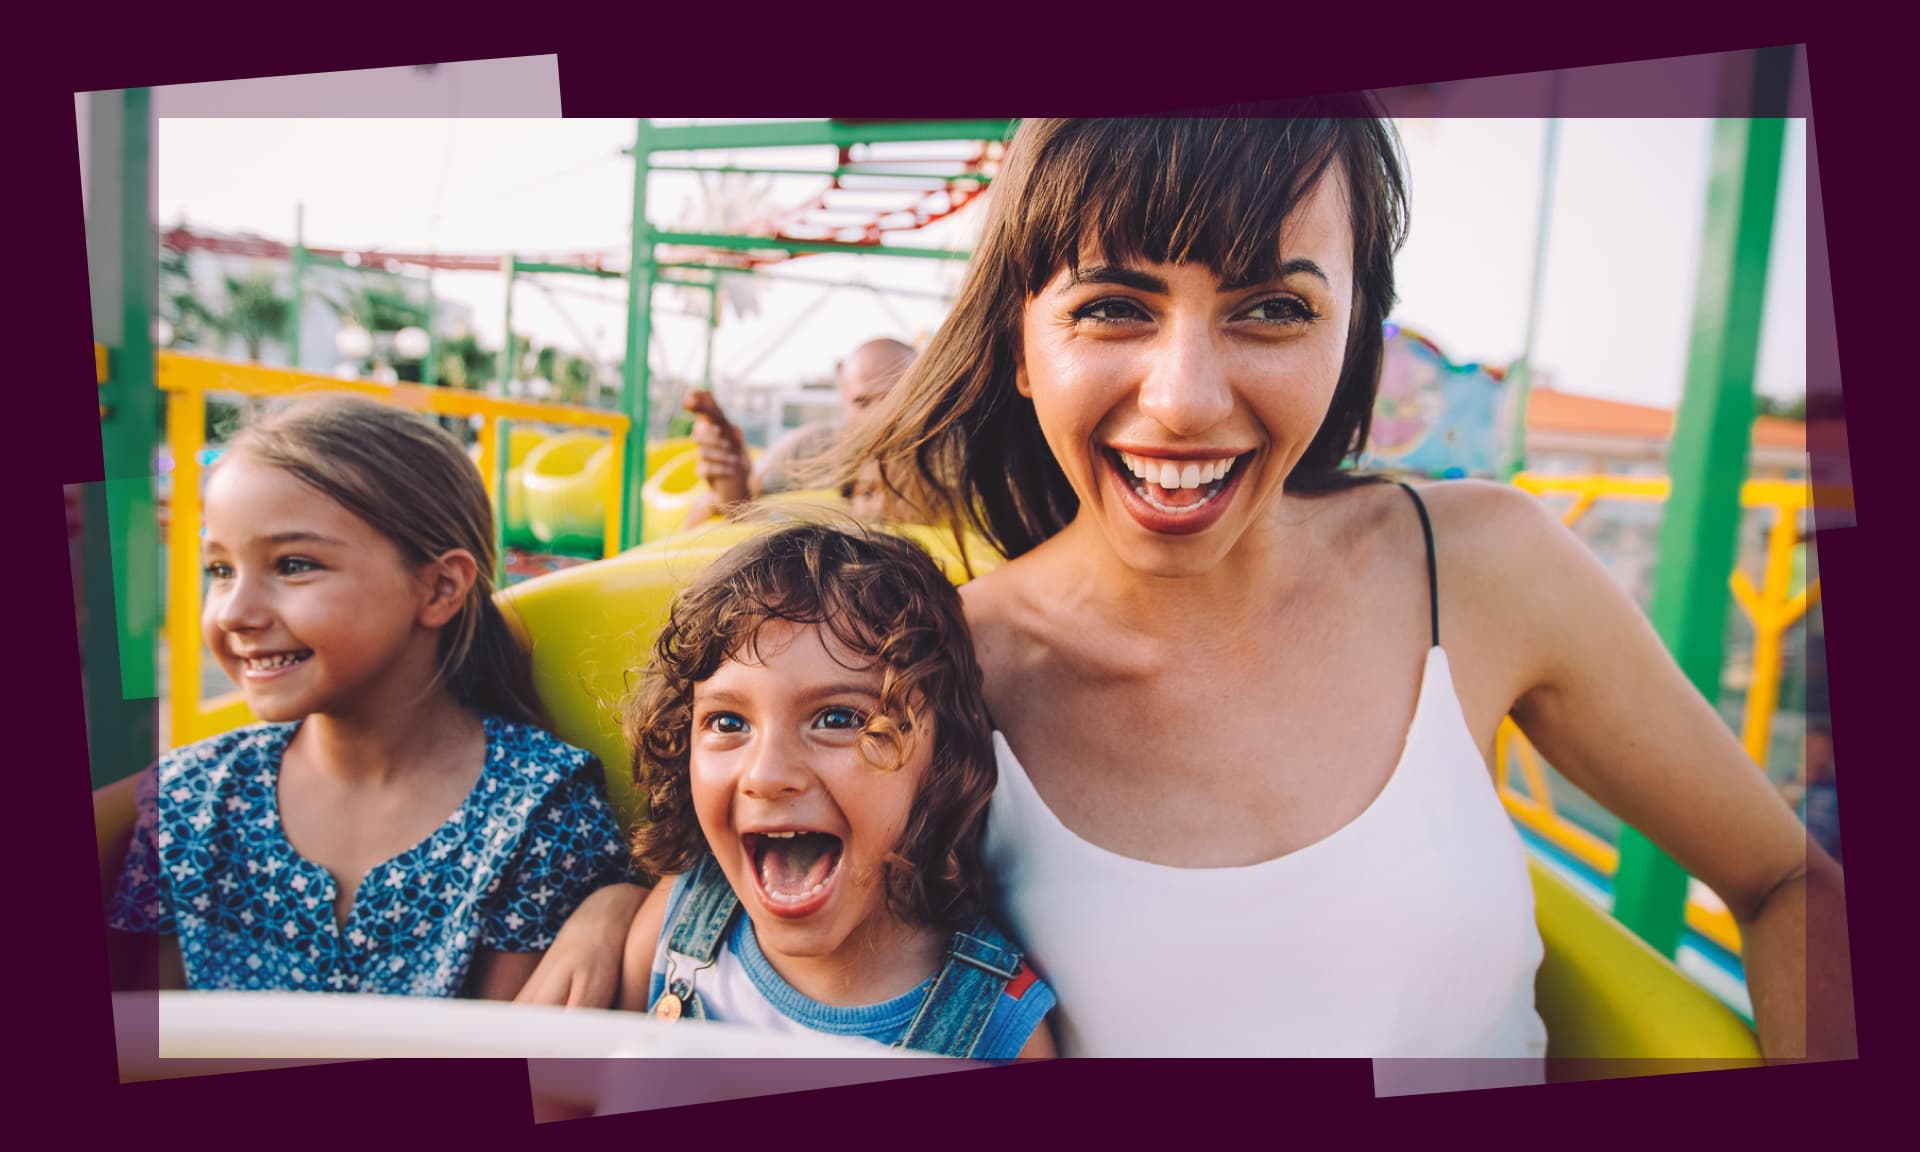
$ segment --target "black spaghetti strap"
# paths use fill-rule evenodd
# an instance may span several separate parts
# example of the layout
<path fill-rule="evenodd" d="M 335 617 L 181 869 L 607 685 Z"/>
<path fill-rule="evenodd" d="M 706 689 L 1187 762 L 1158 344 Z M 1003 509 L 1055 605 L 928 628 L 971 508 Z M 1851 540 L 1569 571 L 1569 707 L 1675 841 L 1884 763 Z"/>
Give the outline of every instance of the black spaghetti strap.
<path fill-rule="evenodd" d="M 1438 647 L 1440 643 L 1437 582 L 1437 567 L 1433 534 L 1429 516 L 1423 501 L 1414 488 L 1405 482 L 1397 482 L 1414 502 L 1419 515 L 1425 541 L 1428 576 L 1432 640 L 1432 646 Z"/>

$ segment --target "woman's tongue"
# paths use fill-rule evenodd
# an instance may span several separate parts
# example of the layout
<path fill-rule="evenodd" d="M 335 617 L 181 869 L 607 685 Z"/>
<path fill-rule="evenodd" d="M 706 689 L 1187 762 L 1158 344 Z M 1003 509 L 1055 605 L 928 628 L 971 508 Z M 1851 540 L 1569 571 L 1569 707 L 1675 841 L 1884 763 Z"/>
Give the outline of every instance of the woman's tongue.
<path fill-rule="evenodd" d="M 1183 487 L 1167 488 L 1155 483 L 1143 483 L 1146 493 L 1155 503 L 1171 508 L 1186 508 L 1204 502 L 1210 493 L 1212 485 L 1204 485 L 1188 488 Z"/>
<path fill-rule="evenodd" d="M 832 870 L 837 843 L 833 837 L 824 834 L 803 833 L 790 837 L 763 839 L 759 863 L 760 880 L 765 890 L 772 896 L 793 900 L 803 897 L 827 878 Z"/>

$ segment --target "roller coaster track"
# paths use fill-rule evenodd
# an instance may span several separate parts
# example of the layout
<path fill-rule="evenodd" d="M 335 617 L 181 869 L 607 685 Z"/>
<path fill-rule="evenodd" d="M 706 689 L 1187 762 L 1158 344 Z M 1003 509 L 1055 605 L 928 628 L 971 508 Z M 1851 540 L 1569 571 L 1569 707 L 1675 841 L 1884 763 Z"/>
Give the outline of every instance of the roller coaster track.
<path fill-rule="evenodd" d="M 983 142 L 962 158 L 855 160 L 850 147 L 840 147 L 836 167 L 819 173 L 828 179 L 827 186 L 807 201 L 741 228 L 731 234 L 861 251 L 880 248 L 889 235 L 916 231 L 956 213 L 983 193 L 998 159 L 998 146 Z M 508 253 L 459 253 L 307 246 L 310 256 L 371 270 L 399 271 L 403 267 L 456 271 L 499 272 Z M 288 243 L 259 236 L 222 236 L 177 226 L 161 232 L 161 247 L 176 251 L 203 251 L 258 259 L 289 260 L 294 250 Z M 691 245 L 662 247 L 662 258 L 753 268 L 820 253 L 759 248 L 740 252 Z M 625 251 L 610 249 L 540 256 L 514 253 L 521 261 L 550 263 L 618 275 L 627 272 Z"/>

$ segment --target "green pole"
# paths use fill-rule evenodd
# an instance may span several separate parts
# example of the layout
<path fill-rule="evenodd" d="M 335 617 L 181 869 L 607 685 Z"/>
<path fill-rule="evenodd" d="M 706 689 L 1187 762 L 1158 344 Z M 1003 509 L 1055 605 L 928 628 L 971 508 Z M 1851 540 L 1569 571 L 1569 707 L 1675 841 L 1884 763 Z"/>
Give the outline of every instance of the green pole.
<path fill-rule="evenodd" d="M 624 405 L 631 424 L 626 443 L 626 459 L 622 462 L 625 491 L 621 540 L 625 549 L 641 544 L 644 516 L 643 498 L 650 419 L 649 404 L 650 378 L 648 360 L 651 332 L 651 300 L 655 274 L 653 238 L 647 217 L 646 200 L 654 130 L 648 119 L 641 118 L 636 122 L 634 185 L 631 228 L 630 291 L 627 314 L 627 336 L 623 379 Z"/>
<path fill-rule="evenodd" d="M 493 496 L 494 586 L 496 590 L 505 587 L 505 525 L 508 515 L 508 480 L 512 422 L 502 418 L 495 421 L 495 447 L 492 463 Z"/>
<path fill-rule="evenodd" d="M 1551 116 L 1546 122 L 1542 164 L 1542 183 L 1533 256 L 1532 279 L 1522 355 L 1516 370 L 1509 377 L 1514 393 L 1512 421 L 1502 479 L 1508 481 L 1525 468 L 1528 414 L 1539 317 L 1544 287 L 1544 273 L 1555 185 L 1560 118 Z"/>
<path fill-rule="evenodd" d="M 303 367 L 301 355 L 302 315 L 304 308 L 304 278 L 309 256 L 304 244 L 304 205 L 296 205 L 295 238 L 290 257 L 291 297 L 288 322 L 289 366 L 298 372 Z"/>
<path fill-rule="evenodd" d="M 1729 596 L 1727 576 L 1734 564 L 1754 410 L 1753 377 L 1760 336 L 1763 296 L 1781 164 L 1784 119 L 1728 119 L 1714 122 L 1708 199 L 1686 379 L 1668 460 L 1672 486 L 1663 516 L 1650 618 L 1683 671 L 1710 703 L 1718 697 Z M 1674 956 L 1682 934 L 1688 878 L 1682 869 L 1636 830 L 1623 829 L 1615 885 L 1614 915 L 1662 953 Z"/>
<path fill-rule="evenodd" d="M 720 320 L 721 299 L 720 284 L 717 276 L 707 284 L 710 304 L 703 360 L 702 390 L 711 392 L 713 379 L 713 354 L 715 337 Z"/>
<path fill-rule="evenodd" d="M 86 223 L 93 324 L 96 338 L 109 349 L 109 378 L 100 388 L 104 484 L 89 485 L 84 495 L 85 671 L 91 776 L 96 787 L 137 771 L 155 756 L 157 741 L 157 638 L 160 619 L 159 556 L 154 484 L 155 443 L 159 416 L 152 329 L 157 286 L 156 237 L 150 207 L 153 119 L 148 88 L 89 94 L 89 199 Z"/>
<path fill-rule="evenodd" d="M 432 387 L 438 384 L 438 364 L 439 346 L 436 321 L 437 304 L 434 289 L 434 271 L 431 264 L 427 270 L 426 291 L 425 329 L 429 340 L 426 360 L 422 367 L 422 381 L 425 386 Z"/>
<path fill-rule="evenodd" d="M 510 396 L 510 386 L 515 368 L 515 339 L 513 331 L 513 291 L 517 263 L 514 256 L 510 254 L 502 258 L 502 270 L 505 276 L 505 330 L 500 369 L 501 397 Z"/>

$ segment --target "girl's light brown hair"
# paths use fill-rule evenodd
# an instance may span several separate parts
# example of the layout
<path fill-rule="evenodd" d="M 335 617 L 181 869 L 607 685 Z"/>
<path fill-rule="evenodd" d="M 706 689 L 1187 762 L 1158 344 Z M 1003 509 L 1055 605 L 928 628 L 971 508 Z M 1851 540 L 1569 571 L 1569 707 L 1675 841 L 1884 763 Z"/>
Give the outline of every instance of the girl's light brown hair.
<path fill-rule="evenodd" d="M 1195 262 L 1228 281 L 1270 279 L 1278 272 L 1282 223 L 1322 177 L 1338 166 L 1346 182 L 1354 241 L 1354 308 L 1347 351 L 1327 418 L 1285 484 L 1290 491 L 1327 491 L 1356 481 L 1342 468 L 1364 448 L 1384 353 L 1383 325 L 1395 299 L 1393 259 L 1405 236 L 1407 209 L 1398 140 L 1365 96 L 1300 100 L 1242 116 L 1021 121 L 991 192 L 989 211 L 957 302 L 926 350 L 861 434 L 849 437 L 834 464 L 844 481 L 875 460 L 887 485 L 960 529 L 971 525 L 1010 558 L 1025 553 L 1072 521 L 1079 502 L 1043 437 L 1031 402 L 1016 392 L 1015 373 L 1025 302 L 1089 248 L 1110 261 Z"/>
<path fill-rule="evenodd" d="M 305 400 L 241 432 L 227 450 L 285 472 L 347 509 L 395 544 L 409 564 L 424 565 L 451 550 L 464 549 L 474 557 L 477 576 L 458 614 L 441 630 L 439 676 L 453 696 L 470 711 L 545 727 L 544 715 L 533 689 L 531 660 L 511 632 L 491 596 L 495 556 L 491 506 L 477 467 L 450 434 L 418 415 L 355 396 L 328 396 Z"/>
<path fill-rule="evenodd" d="M 813 523 L 781 528 L 738 545 L 718 559 L 675 601 L 624 719 L 635 777 L 648 799 L 649 822 L 635 834 L 635 856 L 646 871 L 658 875 L 683 874 L 708 850 L 695 813 L 689 778 L 694 685 L 713 676 L 724 662 L 753 656 L 760 631 L 770 621 L 822 626 L 849 651 L 874 661 L 883 672 L 879 704 L 861 735 L 861 752 L 881 771 L 898 769 L 921 739 L 934 741 L 930 768 L 916 796 L 900 843 L 884 862 L 883 884 L 891 911 L 907 922 L 951 929 L 969 924 L 985 911 L 982 852 L 985 811 L 997 775 L 979 672 L 957 591 L 930 557 L 915 544 L 887 533 Z"/>

